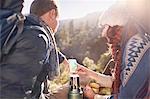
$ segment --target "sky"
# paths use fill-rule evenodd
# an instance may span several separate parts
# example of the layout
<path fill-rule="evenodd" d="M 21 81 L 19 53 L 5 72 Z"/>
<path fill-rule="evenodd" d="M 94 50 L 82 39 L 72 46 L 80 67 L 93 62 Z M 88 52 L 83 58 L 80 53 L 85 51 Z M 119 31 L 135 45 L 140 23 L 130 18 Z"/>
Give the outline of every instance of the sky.
<path fill-rule="evenodd" d="M 84 16 L 90 13 L 95 12 L 99 12 L 106 9 L 116 2 L 116 0 L 57 0 L 59 1 L 58 5 L 59 3 L 60 13 L 60 19 L 66 19 L 79 18 Z M 24 14 L 28 14 L 30 9 L 30 6 L 33 0 L 23 0 L 25 1 L 24 4 L 23 12 Z"/>

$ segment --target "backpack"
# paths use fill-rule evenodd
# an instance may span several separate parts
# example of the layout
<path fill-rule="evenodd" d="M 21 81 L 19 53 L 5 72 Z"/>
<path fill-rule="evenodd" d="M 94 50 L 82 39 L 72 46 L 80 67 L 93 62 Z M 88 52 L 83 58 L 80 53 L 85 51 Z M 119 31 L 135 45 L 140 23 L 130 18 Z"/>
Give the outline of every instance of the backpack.
<path fill-rule="evenodd" d="M 2 62 L 4 57 L 8 55 L 11 50 L 13 46 L 16 42 L 19 37 L 23 32 L 24 29 L 33 29 L 38 31 L 42 31 L 42 34 L 45 35 L 46 38 L 43 37 L 43 38 L 46 43 L 46 50 L 47 48 L 46 56 L 41 62 L 42 65 L 43 63 L 43 67 L 39 74 L 38 76 L 37 74 L 37 78 L 33 86 L 34 86 L 31 93 L 29 94 L 27 94 L 27 98 L 32 99 L 36 99 L 40 97 L 41 91 L 41 84 L 46 80 L 48 73 L 49 72 L 47 68 L 48 66 L 47 62 L 49 59 L 50 53 L 52 49 L 51 47 L 50 49 L 50 44 L 52 41 L 51 35 L 50 37 L 44 27 L 40 26 L 35 26 L 37 25 L 33 26 L 32 25 L 30 26 L 26 26 L 24 25 L 25 17 L 26 16 L 24 16 L 20 13 L 16 13 L 10 16 L 6 19 L 8 23 L 13 21 L 16 20 L 15 25 L 14 23 L 13 27 L 6 38 L 4 39 L 4 43 L 2 43 L 1 48 L 2 46 L 0 56 L 0 62 Z M 15 36 L 14 33 L 14 32 L 16 32 Z M 18 29 L 17 30 L 17 31 L 14 30 Z M 45 88 L 47 87 L 43 87 Z M 47 89 L 43 89 L 45 90 Z"/>
<path fill-rule="evenodd" d="M 17 13 L 14 14 L 6 19 L 7 23 L 11 23 L 11 22 L 16 20 L 15 24 L 14 25 L 9 34 L 5 37 L 3 42 L 5 43 L 2 43 L 1 47 L 0 60 L 1 63 L 3 56 L 8 54 L 10 51 L 12 47 L 15 43 L 18 38 L 21 34 L 23 32 L 24 24 L 25 17 L 21 14 L 15 14 Z M 17 29 L 17 33 L 15 35 L 14 35 L 14 30 L 15 32 L 16 27 Z M 13 34 L 14 36 L 12 38 L 12 36 Z"/>

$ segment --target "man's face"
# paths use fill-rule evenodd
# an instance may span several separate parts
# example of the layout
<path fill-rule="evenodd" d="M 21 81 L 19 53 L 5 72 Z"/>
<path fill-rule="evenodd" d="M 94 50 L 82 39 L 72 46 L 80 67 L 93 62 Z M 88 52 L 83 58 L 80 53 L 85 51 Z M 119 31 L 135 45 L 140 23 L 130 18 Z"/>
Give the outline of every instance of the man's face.
<path fill-rule="evenodd" d="M 53 9 L 49 11 L 45 14 L 41 16 L 41 19 L 51 28 L 53 33 L 56 33 L 59 25 L 59 21 L 58 12 L 56 9 Z"/>
<path fill-rule="evenodd" d="M 57 33 L 58 25 L 59 27 L 59 22 L 58 11 L 54 9 L 50 11 L 49 12 L 49 17 L 48 24 L 55 34 L 56 31 Z"/>

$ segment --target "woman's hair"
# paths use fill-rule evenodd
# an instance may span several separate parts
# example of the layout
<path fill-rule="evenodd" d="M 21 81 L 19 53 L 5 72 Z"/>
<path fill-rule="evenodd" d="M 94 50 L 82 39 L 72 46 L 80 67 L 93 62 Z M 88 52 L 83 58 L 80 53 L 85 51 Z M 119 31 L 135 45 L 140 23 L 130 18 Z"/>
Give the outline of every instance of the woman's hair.
<path fill-rule="evenodd" d="M 114 70 L 113 74 L 114 72 L 115 79 L 113 83 L 113 93 L 115 93 L 115 94 L 119 93 L 119 88 L 121 83 L 120 76 L 121 71 L 122 57 L 122 52 L 123 54 L 122 50 L 122 47 L 120 43 L 121 43 L 122 39 L 123 27 L 118 25 L 114 25 L 116 26 L 109 26 L 106 32 L 104 33 L 106 33 L 105 36 L 107 38 L 108 42 L 111 46 L 110 48 L 111 48 L 112 59 L 114 60 L 115 64 Z"/>

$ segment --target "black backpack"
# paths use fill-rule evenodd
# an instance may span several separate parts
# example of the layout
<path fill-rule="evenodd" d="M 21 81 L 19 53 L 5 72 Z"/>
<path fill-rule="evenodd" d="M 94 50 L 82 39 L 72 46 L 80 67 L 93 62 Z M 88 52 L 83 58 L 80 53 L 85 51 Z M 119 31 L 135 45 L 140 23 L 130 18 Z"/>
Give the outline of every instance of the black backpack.
<path fill-rule="evenodd" d="M 46 35 L 47 39 L 49 39 L 49 44 L 52 40 L 51 36 L 47 35 L 47 32 L 44 27 L 40 26 L 26 26 L 24 25 L 25 17 L 25 16 L 20 13 L 16 13 L 12 15 L 6 19 L 8 23 L 13 21 L 16 20 L 14 25 L 13 27 L 6 38 L 4 39 L 4 43 L 2 43 L 1 48 L 0 58 L 0 62 L 2 62 L 4 57 L 8 55 L 11 50 L 13 46 L 16 42 L 19 37 L 23 32 L 24 29 L 32 29 L 40 31 L 42 31 L 43 34 Z M 37 77 L 36 82 L 35 80 L 34 86 L 32 90 L 32 93 L 31 93 L 26 96 L 30 99 L 35 99 L 39 98 L 39 97 L 41 93 L 41 84 L 46 80 L 48 73 L 49 72 L 47 68 L 48 66 L 48 64 L 46 64 L 46 61 L 48 61 L 50 54 L 51 48 L 47 48 L 47 51 L 45 59 L 42 61 L 43 67 L 38 76 Z M 15 31 L 17 28 L 17 32 Z M 45 46 L 49 46 L 48 44 Z M 48 89 L 44 89 L 44 91 L 46 90 Z M 15 36 L 14 34 L 15 32 Z M 44 88 L 46 88 L 45 86 Z"/>
<path fill-rule="evenodd" d="M 18 38 L 21 34 L 23 31 L 24 27 L 24 23 L 25 17 L 21 14 L 16 14 L 18 13 L 14 14 L 6 19 L 7 23 L 12 23 L 10 22 L 15 21 L 15 23 L 10 32 L 3 40 L 1 44 L 1 48 L 0 59 L 0 63 L 2 60 L 3 56 L 8 54 Z M 17 31 L 15 35 L 14 36 L 14 32 L 16 29 L 17 27 Z M 13 38 L 12 36 L 13 34 Z M 0 39 L 2 39 L 1 37 Z"/>

